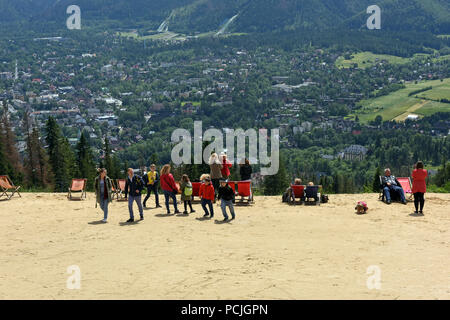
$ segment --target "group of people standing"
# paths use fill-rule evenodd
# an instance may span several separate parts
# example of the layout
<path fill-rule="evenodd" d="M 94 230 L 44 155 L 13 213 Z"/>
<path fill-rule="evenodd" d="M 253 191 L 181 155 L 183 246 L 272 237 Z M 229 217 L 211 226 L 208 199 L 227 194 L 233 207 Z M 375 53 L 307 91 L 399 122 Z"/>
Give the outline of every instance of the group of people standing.
<path fill-rule="evenodd" d="M 183 174 L 179 186 L 175 181 L 169 164 L 164 165 L 159 174 L 156 170 L 156 165 L 152 164 L 149 171 L 145 173 L 142 177 L 135 174 L 132 168 L 127 169 L 127 176 L 124 193 L 128 202 L 129 216 L 128 223 L 134 222 L 134 217 L 133 206 L 135 201 L 137 204 L 141 221 L 144 219 L 144 209 L 152 192 L 155 196 L 156 208 L 161 208 L 159 201 L 158 186 L 160 185 L 164 195 L 167 214 L 171 214 L 170 207 L 170 200 L 172 200 L 175 215 L 180 213 L 177 202 L 176 195 L 181 193 L 181 199 L 184 203 L 184 209 L 183 214 L 188 214 L 188 206 L 191 214 L 195 212 L 192 206 L 192 184 L 187 174 Z M 219 157 L 216 153 L 212 153 L 209 160 L 210 174 L 204 174 L 200 177 L 201 183 L 199 194 L 205 218 L 214 218 L 214 212 L 213 204 L 217 200 L 221 200 L 221 207 L 225 222 L 229 220 L 226 210 L 228 206 L 231 216 L 231 220 L 235 219 L 234 203 L 234 190 L 229 186 L 228 181 L 232 164 L 227 158 L 226 154 L 222 153 Z M 108 218 L 108 206 L 112 199 L 112 181 L 107 175 L 107 170 L 103 168 L 98 170 L 99 174 L 95 180 L 94 185 L 96 196 L 96 203 L 98 203 L 104 214 L 102 222 L 106 223 Z M 252 169 L 248 159 L 244 159 L 240 165 L 240 173 L 242 181 L 251 179 Z M 145 188 L 148 191 L 142 205 L 142 193 Z"/>

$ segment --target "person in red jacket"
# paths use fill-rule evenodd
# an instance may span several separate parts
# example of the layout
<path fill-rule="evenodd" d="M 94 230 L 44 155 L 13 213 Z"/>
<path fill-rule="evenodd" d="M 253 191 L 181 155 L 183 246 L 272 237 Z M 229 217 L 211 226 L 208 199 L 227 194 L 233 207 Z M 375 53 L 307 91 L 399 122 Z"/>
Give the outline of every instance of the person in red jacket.
<path fill-rule="evenodd" d="M 208 217 L 213 218 L 214 214 L 213 206 L 212 202 L 214 201 L 215 197 L 215 191 L 210 178 L 207 174 L 204 179 L 204 183 L 201 184 L 199 192 L 199 195 L 201 199 L 201 204 L 204 211 L 205 212 L 204 217 Z M 207 208 L 207 204 L 209 207 L 209 213 Z"/>
<path fill-rule="evenodd" d="M 175 212 L 175 214 L 180 213 L 180 212 L 177 207 L 177 204 L 176 195 L 178 192 L 178 188 L 176 184 L 172 174 L 170 172 L 171 168 L 169 164 L 165 164 L 161 170 L 160 179 L 160 185 L 163 191 L 165 198 L 165 203 L 167 211 L 167 214 L 170 214 L 169 201 L 170 197 L 173 201 Z"/>
<path fill-rule="evenodd" d="M 221 168 L 222 178 L 224 179 L 228 179 L 230 175 L 230 169 L 232 166 L 232 164 L 229 160 L 228 162 L 227 156 L 225 153 L 221 153 L 222 163 L 222 170 Z"/>
<path fill-rule="evenodd" d="M 425 203 L 424 195 L 426 192 L 426 179 L 428 175 L 428 171 L 424 170 L 424 165 L 422 161 L 418 161 L 412 174 L 413 184 L 412 191 L 414 195 L 415 213 L 423 214 L 424 203 Z M 419 208 L 419 203 L 420 205 L 420 211 Z"/>

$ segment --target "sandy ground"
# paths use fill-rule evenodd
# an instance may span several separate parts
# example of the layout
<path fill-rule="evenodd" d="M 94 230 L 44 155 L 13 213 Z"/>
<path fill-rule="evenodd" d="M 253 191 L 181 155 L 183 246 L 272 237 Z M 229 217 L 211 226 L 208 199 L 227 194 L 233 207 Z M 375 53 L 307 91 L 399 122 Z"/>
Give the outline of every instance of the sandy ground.
<path fill-rule="evenodd" d="M 375 194 L 330 196 L 330 202 L 319 207 L 291 206 L 281 203 L 280 197 L 256 197 L 255 206 L 237 208 L 237 219 L 230 224 L 218 224 L 211 220 L 203 221 L 196 219 L 202 216 L 200 204 L 194 205 L 197 212 L 189 216 L 165 216 L 165 210 L 151 209 L 145 211 L 145 220 L 131 225 L 123 223 L 128 217 L 126 203 L 111 203 L 109 224 L 97 224 L 102 216 L 99 209 L 94 209 L 94 197 L 89 193 L 86 201 L 68 201 L 64 194 L 23 194 L 23 199 L 15 198 L 9 201 L 0 201 L 0 299 L 450 299 L 450 195 L 427 194 L 425 216 L 412 216 L 413 204 L 388 206 L 378 201 Z M 81 289 L 67 290 L 67 268 L 72 265 L 79 266 L 81 273 Z M 369 214 L 360 216 L 355 214 L 354 207 L 357 200 L 366 200 L 370 208 Z M 377 275 L 366 272 L 371 265 L 378 269 L 381 289 L 369 289 L 367 285 Z M 215 207 L 217 219 L 222 219 L 219 207 Z"/>

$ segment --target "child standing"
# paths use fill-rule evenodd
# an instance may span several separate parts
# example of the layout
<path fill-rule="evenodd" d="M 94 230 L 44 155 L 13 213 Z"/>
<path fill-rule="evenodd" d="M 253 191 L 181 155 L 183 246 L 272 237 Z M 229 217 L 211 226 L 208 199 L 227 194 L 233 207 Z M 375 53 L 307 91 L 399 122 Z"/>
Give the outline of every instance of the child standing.
<path fill-rule="evenodd" d="M 232 164 L 229 160 L 228 162 L 227 156 L 225 153 L 221 153 L 222 163 L 222 168 L 221 170 L 222 178 L 227 179 L 229 178 L 230 174 L 230 169 L 232 166 Z"/>
<path fill-rule="evenodd" d="M 213 218 L 214 214 L 214 212 L 212 202 L 214 201 L 215 195 L 214 187 L 212 186 L 211 181 L 209 175 L 205 175 L 204 178 L 204 183 L 200 186 L 199 195 L 201 199 L 201 204 L 204 211 L 205 212 L 204 217 L 208 217 Z M 207 206 L 206 208 L 207 204 L 209 208 L 209 213 L 207 208 Z"/>
<path fill-rule="evenodd" d="M 182 179 L 180 187 L 182 193 L 181 196 L 181 200 L 184 201 L 184 210 L 183 214 L 188 214 L 187 209 L 187 205 L 189 205 L 190 209 L 190 213 L 194 213 L 196 211 L 194 210 L 193 210 L 191 201 L 192 197 L 192 184 L 189 179 L 188 175 L 184 174 L 182 177 Z"/>
<path fill-rule="evenodd" d="M 233 203 L 233 198 L 234 194 L 233 190 L 228 184 L 228 180 L 224 179 L 223 178 L 220 182 L 221 186 L 219 188 L 218 195 L 218 199 L 222 200 L 221 201 L 221 206 L 222 212 L 224 216 L 224 222 L 229 220 L 228 216 L 226 212 L 226 207 L 228 207 L 230 211 L 232 217 L 231 220 L 235 220 L 235 215 Z"/>

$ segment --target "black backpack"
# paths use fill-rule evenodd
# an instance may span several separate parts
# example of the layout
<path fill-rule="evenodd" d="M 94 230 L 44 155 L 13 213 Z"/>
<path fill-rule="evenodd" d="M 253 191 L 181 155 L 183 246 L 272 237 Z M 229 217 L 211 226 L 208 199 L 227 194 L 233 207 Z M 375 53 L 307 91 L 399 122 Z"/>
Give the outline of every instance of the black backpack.
<path fill-rule="evenodd" d="M 283 193 L 282 198 L 282 202 L 285 203 L 289 202 L 289 192 L 287 191 Z"/>
<path fill-rule="evenodd" d="M 326 203 L 330 200 L 329 199 L 328 195 L 322 194 L 321 197 L 321 203 Z"/>

